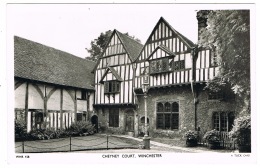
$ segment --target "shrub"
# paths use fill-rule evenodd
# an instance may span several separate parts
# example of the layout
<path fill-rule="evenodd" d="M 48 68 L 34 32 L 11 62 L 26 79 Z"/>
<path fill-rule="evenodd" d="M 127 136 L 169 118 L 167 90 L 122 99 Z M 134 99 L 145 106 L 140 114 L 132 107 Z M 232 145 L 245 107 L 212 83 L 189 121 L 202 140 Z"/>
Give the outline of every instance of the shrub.
<path fill-rule="evenodd" d="M 251 117 L 249 116 L 242 116 L 244 117 L 240 117 L 236 119 L 235 119 L 233 127 L 230 133 L 230 135 L 238 145 L 251 145 Z"/>
<path fill-rule="evenodd" d="M 213 129 L 215 130 L 208 131 L 204 134 L 203 139 L 207 140 L 209 143 L 215 142 L 219 142 L 220 141 L 220 137 L 217 130 Z"/>
<path fill-rule="evenodd" d="M 28 136 L 26 128 L 26 124 L 25 121 L 21 120 L 15 120 L 15 138 L 16 142 L 18 140 L 23 140 L 27 139 Z"/>
<path fill-rule="evenodd" d="M 94 125 L 93 126 L 90 122 L 86 121 L 78 121 L 76 122 L 71 124 L 70 128 L 69 129 L 70 133 L 72 136 L 85 135 L 90 135 L 94 134 L 95 130 Z"/>
<path fill-rule="evenodd" d="M 198 135 L 196 131 L 187 130 L 189 131 L 185 132 L 184 136 L 186 139 L 190 139 L 191 141 L 191 139 L 198 140 Z"/>

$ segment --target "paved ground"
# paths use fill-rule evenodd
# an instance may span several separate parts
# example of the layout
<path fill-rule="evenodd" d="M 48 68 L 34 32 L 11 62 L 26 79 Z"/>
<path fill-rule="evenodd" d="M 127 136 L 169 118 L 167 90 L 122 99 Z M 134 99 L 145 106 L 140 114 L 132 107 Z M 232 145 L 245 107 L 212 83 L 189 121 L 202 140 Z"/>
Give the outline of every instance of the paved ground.
<path fill-rule="evenodd" d="M 143 152 L 147 152 L 151 153 L 156 152 L 168 152 L 185 153 L 238 153 L 238 151 L 234 150 L 214 150 L 208 149 L 205 147 L 184 147 L 174 146 L 162 143 L 156 142 L 152 140 L 150 142 L 150 150 L 141 149 L 135 150 L 137 149 L 132 149 L 128 150 L 126 149 L 117 151 L 120 152 L 126 152 L 126 151 L 135 153 Z M 113 135 L 115 136 L 122 137 L 126 138 L 131 139 L 142 142 L 142 139 L 128 136 L 124 135 Z M 111 153 L 115 151 L 110 151 Z"/>
<path fill-rule="evenodd" d="M 70 141 L 70 138 L 55 139 L 51 140 L 29 141 L 25 142 L 24 149 L 25 153 L 38 152 L 69 152 L 92 153 L 159 153 L 157 152 L 164 153 L 217 153 L 237 153 L 237 151 L 227 150 L 211 150 L 204 147 L 193 147 L 175 146 L 164 143 L 155 142 L 153 139 L 150 142 L 150 150 L 138 148 L 142 145 L 142 138 L 137 138 L 125 135 L 112 135 L 108 137 L 105 134 L 98 134 L 90 136 L 82 137 L 73 137 Z M 15 144 L 16 148 L 15 149 L 16 153 L 23 153 L 22 142 L 16 142 Z M 77 151 L 81 149 L 83 151 Z M 107 142 L 107 137 L 109 140 Z M 107 151 L 107 147 L 109 148 Z"/>

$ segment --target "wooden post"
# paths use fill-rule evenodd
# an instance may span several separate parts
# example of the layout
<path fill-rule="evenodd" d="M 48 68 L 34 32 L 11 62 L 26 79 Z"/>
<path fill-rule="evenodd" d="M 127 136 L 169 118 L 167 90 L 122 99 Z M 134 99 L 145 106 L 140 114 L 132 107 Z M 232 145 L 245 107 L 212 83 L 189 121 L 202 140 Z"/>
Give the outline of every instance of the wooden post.
<path fill-rule="evenodd" d="M 108 134 L 107 136 L 107 151 L 108 149 Z"/>
<path fill-rule="evenodd" d="M 48 125 L 47 127 L 47 116 L 48 118 L 47 109 L 47 102 L 46 89 L 46 85 L 44 85 L 44 96 L 43 94 L 44 98 L 43 96 L 44 102 L 44 117 L 43 115 L 44 119 L 46 125 L 45 126 L 46 128 L 50 126 Z"/>
<path fill-rule="evenodd" d="M 77 92 L 75 89 L 75 95 L 74 108 L 74 122 L 77 122 Z"/>
<path fill-rule="evenodd" d="M 27 129 L 27 125 L 28 111 L 28 97 L 29 93 L 27 92 L 29 92 L 28 87 L 29 87 L 29 83 L 27 81 L 26 83 L 26 87 L 25 100 L 25 119 L 26 127 Z M 27 131 L 28 133 L 28 128 Z"/>
<path fill-rule="evenodd" d="M 22 142 L 22 153 L 24 153 L 24 139 Z"/>
<path fill-rule="evenodd" d="M 70 153 L 71 151 L 71 144 L 72 146 L 71 141 L 71 135 L 70 138 Z"/>
<path fill-rule="evenodd" d="M 61 89 L 60 96 L 60 126 L 61 130 L 63 127 L 62 123 L 63 119 L 63 89 Z"/>

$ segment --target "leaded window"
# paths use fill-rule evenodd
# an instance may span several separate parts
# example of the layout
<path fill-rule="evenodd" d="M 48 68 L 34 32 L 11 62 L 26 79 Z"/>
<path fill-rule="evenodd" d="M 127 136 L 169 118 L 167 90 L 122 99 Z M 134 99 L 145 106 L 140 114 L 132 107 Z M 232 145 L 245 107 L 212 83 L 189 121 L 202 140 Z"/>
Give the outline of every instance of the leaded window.
<path fill-rule="evenodd" d="M 183 60 L 179 60 L 181 61 L 174 61 L 173 64 L 173 69 L 176 70 L 181 70 L 185 69 L 185 61 Z"/>
<path fill-rule="evenodd" d="M 169 71 L 169 59 L 167 58 L 161 58 L 163 59 L 159 59 L 150 61 L 150 73 L 152 74 L 154 73 L 167 72 Z"/>
<path fill-rule="evenodd" d="M 234 121 L 234 113 L 232 112 L 214 112 L 213 115 L 213 129 L 216 129 L 218 131 L 230 131 L 232 128 Z"/>
<path fill-rule="evenodd" d="M 224 95 L 222 91 L 209 91 L 208 94 L 208 100 L 220 100 L 224 98 Z"/>
<path fill-rule="evenodd" d="M 105 95 L 107 93 L 116 93 L 120 92 L 120 82 L 118 81 L 107 81 L 105 82 L 104 83 L 104 91 Z"/>
<path fill-rule="evenodd" d="M 83 119 L 83 113 L 77 113 L 77 121 L 82 121 Z"/>
<path fill-rule="evenodd" d="M 158 102 L 157 105 L 157 128 L 160 129 L 178 129 L 179 127 L 179 103 L 177 102 Z"/>

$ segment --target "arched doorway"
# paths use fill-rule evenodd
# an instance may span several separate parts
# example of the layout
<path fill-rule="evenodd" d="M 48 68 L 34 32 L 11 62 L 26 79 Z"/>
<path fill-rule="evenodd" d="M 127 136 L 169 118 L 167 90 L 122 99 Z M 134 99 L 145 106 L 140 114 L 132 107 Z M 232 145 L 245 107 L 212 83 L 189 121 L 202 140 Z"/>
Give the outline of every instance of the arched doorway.
<path fill-rule="evenodd" d="M 91 119 L 92 126 L 93 124 L 96 130 L 96 133 L 98 133 L 98 117 L 95 115 L 94 114 L 91 118 Z"/>
<path fill-rule="evenodd" d="M 126 112 L 126 132 L 134 132 L 134 111 L 132 110 L 130 110 Z"/>

